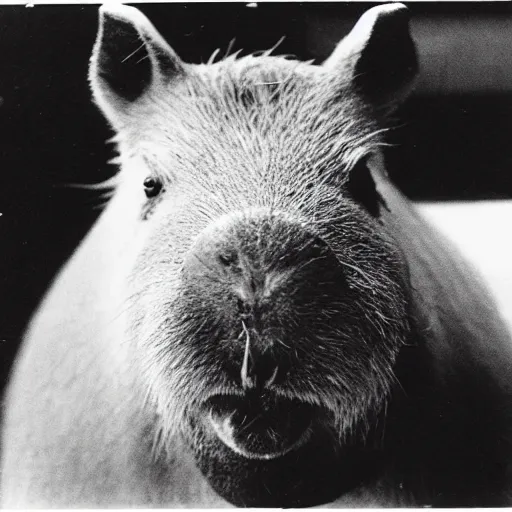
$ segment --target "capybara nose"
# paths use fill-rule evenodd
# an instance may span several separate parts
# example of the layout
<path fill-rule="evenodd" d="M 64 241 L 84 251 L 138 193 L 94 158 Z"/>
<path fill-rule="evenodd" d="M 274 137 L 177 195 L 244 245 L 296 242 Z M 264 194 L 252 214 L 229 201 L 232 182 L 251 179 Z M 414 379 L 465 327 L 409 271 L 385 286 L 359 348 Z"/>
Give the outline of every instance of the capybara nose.
<path fill-rule="evenodd" d="M 287 277 L 293 272 L 301 269 L 311 262 L 328 259 L 331 264 L 339 265 L 334 255 L 323 240 L 304 229 L 301 225 L 278 214 L 255 213 L 231 215 L 220 218 L 199 235 L 193 247 L 187 256 L 184 267 L 187 272 L 202 278 L 216 280 L 220 279 L 230 283 L 235 283 L 237 293 L 244 302 L 250 303 L 258 297 L 267 296 Z"/>
<path fill-rule="evenodd" d="M 232 215 L 220 219 L 200 234 L 185 260 L 183 268 L 183 283 L 188 297 L 193 297 L 194 303 L 191 309 L 203 325 L 211 326 L 210 331 L 203 336 L 219 340 L 218 349 L 229 353 L 226 369 L 245 389 L 268 387 L 283 380 L 297 357 L 296 346 L 316 319 L 308 319 L 316 306 L 322 315 L 336 294 L 340 294 L 340 285 L 343 281 L 342 268 L 334 254 L 326 243 L 298 223 L 277 214 L 257 213 Z"/>

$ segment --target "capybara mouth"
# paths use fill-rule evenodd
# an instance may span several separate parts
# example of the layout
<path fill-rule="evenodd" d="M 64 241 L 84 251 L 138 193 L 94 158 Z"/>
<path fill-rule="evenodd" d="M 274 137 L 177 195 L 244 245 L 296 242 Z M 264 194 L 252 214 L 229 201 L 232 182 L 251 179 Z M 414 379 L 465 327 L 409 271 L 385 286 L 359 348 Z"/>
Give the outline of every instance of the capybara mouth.
<path fill-rule="evenodd" d="M 205 406 L 208 417 L 208 422 L 213 432 L 221 442 L 236 453 L 247 458 L 268 460 L 280 457 L 293 450 L 299 448 L 307 442 L 311 434 L 311 426 L 315 413 L 315 407 L 300 401 L 274 397 L 270 399 L 268 397 L 256 396 L 215 395 L 206 401 Z"/>

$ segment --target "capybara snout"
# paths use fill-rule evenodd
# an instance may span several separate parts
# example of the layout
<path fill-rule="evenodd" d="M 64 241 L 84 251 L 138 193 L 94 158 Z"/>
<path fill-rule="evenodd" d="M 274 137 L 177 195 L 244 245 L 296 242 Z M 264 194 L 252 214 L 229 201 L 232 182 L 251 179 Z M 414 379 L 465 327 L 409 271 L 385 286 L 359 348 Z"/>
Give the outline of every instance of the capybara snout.
<path fill-rule="evenodd" d="M 236 298 L 239 312 L 246 316 L 256 312 L 260 306 L 277 301 L 285 295 L 291 300 L 302 293 L 314 293 L 314 286 L 319 284 L 318 278 L 322 275 L 338 284 L 343 274 L 342 267 L 331 249 L 319 236 L 307 230 L 298 223 L 287 219 L 285 215 L 256 213 L 226 216 L 211 225 L 199 235 L 185 259 L 183 267 L 183 278 L 191 286 L 202 286 L 205 291 L 219 288 L 218 293 L 224 294 L 224 299 Z"/>
<path fill-rule="evenodd" d="M 213 223 L 200 234 L 185 258 L 182 273 L 184 296 L 198 297 L 190 311 L 210 319 L 221 329 L 233 333 L 226 339 L 225 348 L 234 355 L 235 363 L 229 371 L 244 388 L 265 387 L 283 380 L 301 342 L 301 333 L 298 328 L 304 315 L 309 316 L 312 304 L 340 300 L 344 293 L 344 274 L 342 266 L 326 242 L 298 222 L 281 213 L 261 209 L 224 216 Z"/>
<path fill-rule="evenodd" d="M 196 385 L 184 390 L 188 397 L 182 402 L 191 404 L 193 392 L 202 387 L 207 396 L 219 388 L 237 394 L 257 390 L 319 406 L 335 416 L 340 404 L 333 402 L 333 389 L 337 388 L 337 394 L 355 414 L 349 421 L 358 423 L 358 408 L 349 404 L 354 396 L 353 389 L 359 387 L 369 403 L 378 400 L 378 388 L 387 384 L 377 376 L 370 384 L 366 373 L 376 371 L 380 377 L 386 374 L 387 364 L 374 363 L 375 352 L 380 352 L 384 361 L 392 361 L 399 347 L 408 334 L 405 301 L 405 279 L 401 279 L 401 261 L 391 247 L 380 256 L 388 266 L 371 274 L 370 265 L 377 265 L 367 255 L 372 239 L 361 232 L 358 237 L 342 223 L 324 233 L 330 244 L 315 230 L 314 223 L 298 216 L 269 208 L 255 208 L 230 213 L 215 219 L 191 241 L 188 251 L 184 254 L 178 281 L 156 300 L 159 304 L 166 303 L 171 295 L 173 307 L 169 308 L 170 325 L 180 324 L 179 336 L 171 329 L 165 342 L 174 362 L 176 355 L 183 358 L 184 368 L 192 361 L 190 377 L 197 371 Z M 362 321 L 361 313 L 369 304 L 373 304 L 371 322 Z M 213 367 L 216 372 L 208 379 L 200 378 L 201 372 L 211 374 Z M 334 421 L 341 436 L 345 428 Z M 394 283 L 394 295 L 389 294 L 392 279 Z M 147 343 L 154 343 L 154 336 L 148 336 Z M 392 260 L 395 268 L 388 267 Z M 369 282 L 374 284 L 370 293 Z"/>
<path fill-rule="evenodd" d="M 320 257 L 324 259 L 333 256 L 326 243 L 310 229 L 306 228 L 299 220 L 295 220 L 283 213 L 268 211 L 262 208 L 224 216 L 214 222 L 199 235 L 188 259 L 197 259 L 216 272 L 226 272 L 234 277 L 242 277 L 253 276 L 253 286 L 257 287 L 257 277 L 263 277 L 266 285 L 272 280 L 268 273 L 277 272 L 284 273 L 299 270 L 306 264 Z"/>

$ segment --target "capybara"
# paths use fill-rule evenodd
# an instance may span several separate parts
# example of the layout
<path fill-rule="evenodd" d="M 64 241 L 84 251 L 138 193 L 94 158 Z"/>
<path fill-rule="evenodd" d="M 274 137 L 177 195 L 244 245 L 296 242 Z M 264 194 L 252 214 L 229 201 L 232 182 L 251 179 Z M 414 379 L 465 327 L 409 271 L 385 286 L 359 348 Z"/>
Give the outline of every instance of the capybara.
<path fill-rule="evenodd" d="M 114 130 L 120 162 L 113 195 L 101 217 L 58 276 L 28 328 L 5 398 L 2 458 L 2 505 L 9 507 L 251 506 L 255 507 L 350 506 L 497 506 L 509 504 L 512 344 L 494 304 L 477 277 L 388 180 L 382 148 L 391 114 L 412 89 L 418 67 L 405 6 L 395 3 L 369 9 L 321 66 L 265 53 L 193 65 L 182 61 L 137 8 L 122 6 L 103 6 L 89 76 L 95 101 Z"/>

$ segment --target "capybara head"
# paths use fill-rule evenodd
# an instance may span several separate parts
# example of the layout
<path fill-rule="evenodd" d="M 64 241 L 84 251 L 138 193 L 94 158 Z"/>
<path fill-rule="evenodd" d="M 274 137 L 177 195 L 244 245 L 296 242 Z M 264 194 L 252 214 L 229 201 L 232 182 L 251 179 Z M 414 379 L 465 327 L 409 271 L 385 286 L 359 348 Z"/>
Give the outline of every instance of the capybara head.
<path fill-rule="evenodd" d="M 189 446 L 203 472 L 219 493 L 236 504 L 279 505 L 279 495 L 308 486 L 301 464 L 322 458 L 343 458 L 345 451 L 364 436 L 385 406 L 394 380 L 394 362 L 409 332 L 407 271 L 399 248 L 381 221 L 383 204 L 366 163 L 380 149 L 385 115 L 407 94 L 416 72 L 415 50 L 408 31 L 408 13 L 402 4 L 391 4 L 370 9 L 321 66 L 262 53 L 200 65 L 184 64 L 138 9 L 122 6 L 101 8 L 100 29 L 91 64 L 90 78 L 95 99 L 116 131 L 121 165 L 117 194 L 129 187 L 139 226 L 133 245 L 138 254 L 129 279 L 130 303 L 127 337 L 151 404 L 156 410 L 161 447 L 170 451 L 179 438 Z"/>

